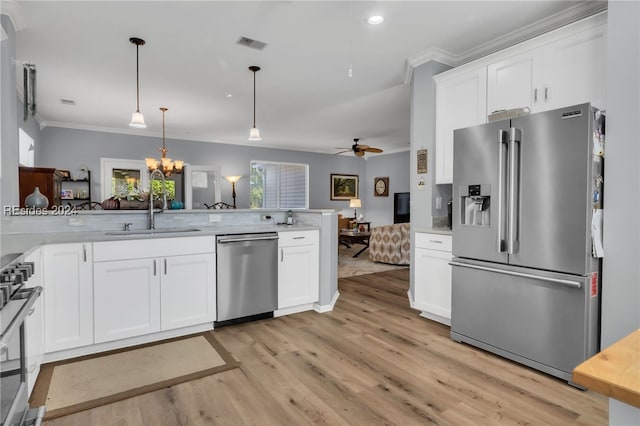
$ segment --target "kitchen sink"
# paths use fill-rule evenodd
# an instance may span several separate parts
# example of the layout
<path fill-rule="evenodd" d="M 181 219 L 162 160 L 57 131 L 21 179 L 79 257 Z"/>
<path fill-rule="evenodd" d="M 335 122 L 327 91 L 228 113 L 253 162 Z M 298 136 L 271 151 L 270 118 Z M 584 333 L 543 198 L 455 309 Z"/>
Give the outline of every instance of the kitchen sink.
<path fill-rule="evenodd" d="M 194 228 L 165 228 L 161 229 L 157 229 L 131 230 L 109 231 L 105 231 L 105 235 L 120 236 L 129 236 L 138 235 L 136 236 L 167 234 L 174 233 L 179 234 L 183 233 L 196 232 L 200 231 L 200 229 Z"/>

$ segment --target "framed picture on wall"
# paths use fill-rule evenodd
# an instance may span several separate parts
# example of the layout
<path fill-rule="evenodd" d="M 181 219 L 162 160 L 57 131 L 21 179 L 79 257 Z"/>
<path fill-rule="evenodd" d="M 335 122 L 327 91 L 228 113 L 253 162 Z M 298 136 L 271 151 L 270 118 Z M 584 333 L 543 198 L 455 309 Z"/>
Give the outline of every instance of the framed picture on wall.
<path fill-rule="evenodd" d="M 382 196 L 387 197 L 389 194 L 389 177 L 377 177 L 375 178 L 374 179 L 374 196 Z"/>
<path fill-rule="evenodd" d="M 353 175 L 331 174 L 330 177 L 330 188 L 331 200 L 349 200 L 353 198 L 359 198 L 358 195 L 359 179 L 358 175 Z"/>

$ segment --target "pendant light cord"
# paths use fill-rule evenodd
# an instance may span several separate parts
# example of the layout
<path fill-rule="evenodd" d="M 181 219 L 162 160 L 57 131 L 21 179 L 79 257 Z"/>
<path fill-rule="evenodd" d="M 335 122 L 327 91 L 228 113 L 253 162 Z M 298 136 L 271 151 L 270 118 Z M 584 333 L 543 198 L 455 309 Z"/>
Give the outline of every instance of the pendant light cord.
<path fill-rule="evenodd" d="M 139 45 L 140 44 L 136 43 L 136 73 L 137 93 L 136 97 L 137 99 L 137 107 L 136 112 L 140 112 L 139 107 Z"/>
<path fill-rule="evenodd" d="M 254 76 L 253 81 L 254 85 L 253 90 L 254 94 L 253 92 L 253 126 L 255 129 L 256 106 L 256 71 L 254 70 L 253 72 Z"/>

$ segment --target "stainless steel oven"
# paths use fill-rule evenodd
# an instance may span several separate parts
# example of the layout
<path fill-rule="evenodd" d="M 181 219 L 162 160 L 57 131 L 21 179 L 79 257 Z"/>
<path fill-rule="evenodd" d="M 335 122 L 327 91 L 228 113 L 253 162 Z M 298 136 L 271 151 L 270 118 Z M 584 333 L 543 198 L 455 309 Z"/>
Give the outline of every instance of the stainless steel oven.
<path fill-rule="evenodd" d="M 33 263 L 20 262 L 21 256 L 15 256 L 15 259 L 5 266 L 0 273 L 0 425 L 6 426 L 21 425 L 39 425 L 44 414 L 44 407 L 30 409 L 28 403 L 25 320 L 30 313 L 36 301 L 42 291 L 42 287 L 24 288 L 26 281 L 35 272 Z"/>

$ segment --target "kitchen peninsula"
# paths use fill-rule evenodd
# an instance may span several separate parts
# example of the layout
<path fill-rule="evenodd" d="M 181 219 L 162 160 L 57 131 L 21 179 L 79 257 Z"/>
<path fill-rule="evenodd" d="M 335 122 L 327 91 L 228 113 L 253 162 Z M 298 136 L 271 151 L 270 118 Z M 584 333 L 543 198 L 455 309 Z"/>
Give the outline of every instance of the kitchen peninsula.
<path fill-rule="evenodd" d="M 307 210 L 294 212 L 294 225 L 282 225 L 286 220 L 286 212 L 277 210 L 170 210 L 157 214 L 155 231 L 148 231 L 146 211 L 81 211 L 76 214 L 52 216 L 3 216 L 2 221 L 2 255 L 21 253 L 28 260 L 36 259 L 36 268 L 41 268 L 45 308 L 45 361 L 51 361 L 188 334 L 211 329 L 215 320 L 216 235 L 277 232 L 282 243 L 295 240 L 295 236 L 312 236 L 307 244 L 316 247 L 306 252 L 316 266 L 317 276 L 297 279 L 295 284 L 307 281 L 317 282 L 317 286 L 307 287 L 303 290 L 312 293 L 305 298 L 295 294 L 279 301 L 276 316 L 312 309 L 322 313 L 331 310 L 337 299 L 337 216 L 334 210 Z M 145 269 L 137 267 L 144 261 L 150 263 L 148 276 L 141 275 L 139 292 L 128 292 L 126 281 L 132 281 L 123 270 L 140 271 Z M 129 312 L 136 312 L 135 306 L 150 307 L 149 316 L 155 316 L 155 320 L 140 326 L 140 322 L 122 325 Z M 147 300 L 133 300 L 132 295 L 147 298 L 145 279 L 155 276 L 158 267 L 158 293 Z M 194 269 L 182 268 L 185 273 L 172 276 L 166 274 L 167 263 L 186 259 Z M 296 287 L 279 279 L 279 295 Z M 205 299 L 179 291 L 186 283 Z M 105 266 L 117 266 L 120 274 L 110 279 Z M 74 292 L 74 302 L 65 301 L 62 295 L 66 292 Z M 287 253 L 284 246 L 277 257 L 281 264 Z M 60 304 L 66 306 L 58 316 L 51 317 Z M 70 325 L 76 326 L 71 334 L 59 330 Z M 190 303 L 198 304 L 198 316 L 191 307 Z M 295 262 L 283 263 L 289 267 L 296 267 Z M 291 273 L 281 273 L 280 277 L 292 277 Z M 117 316 L 117 327 L 110 323 Z M 167 303 L 174 304 L 162 311 Z M 166 296 L 160 301 L 160 291 Z"/>

